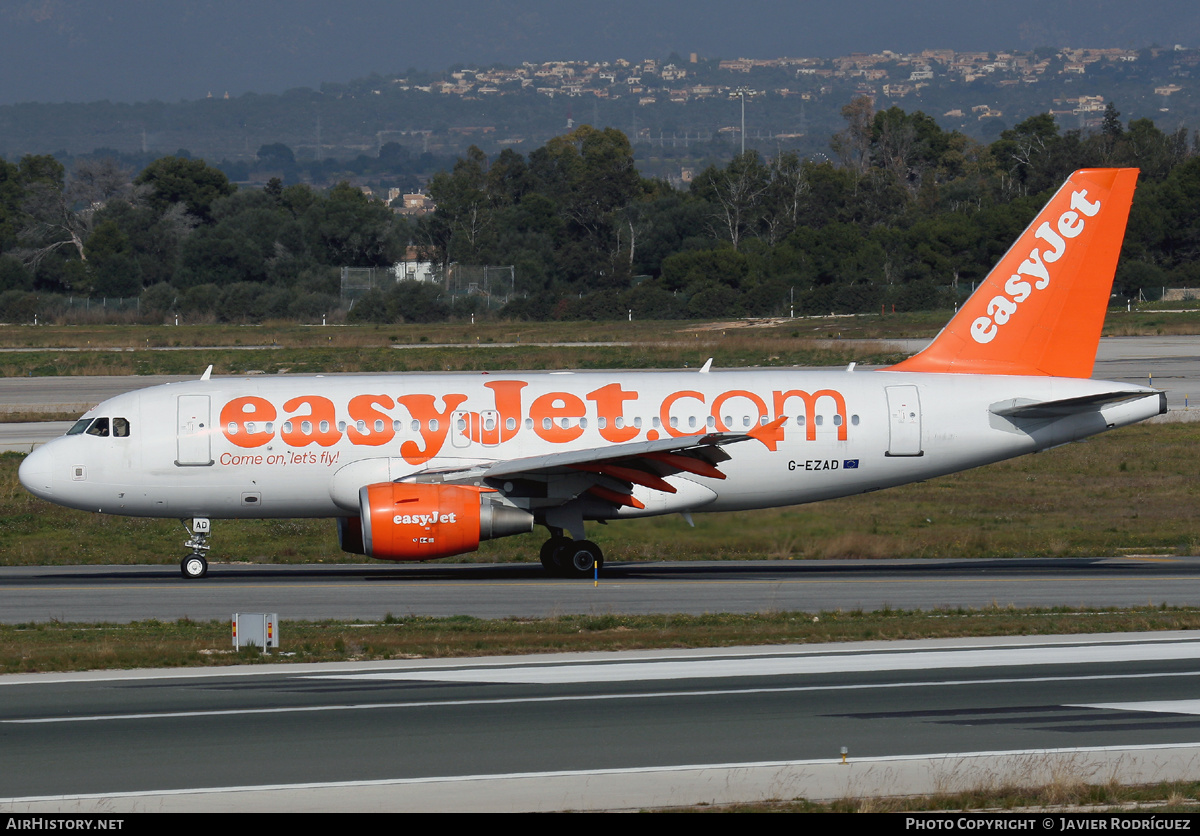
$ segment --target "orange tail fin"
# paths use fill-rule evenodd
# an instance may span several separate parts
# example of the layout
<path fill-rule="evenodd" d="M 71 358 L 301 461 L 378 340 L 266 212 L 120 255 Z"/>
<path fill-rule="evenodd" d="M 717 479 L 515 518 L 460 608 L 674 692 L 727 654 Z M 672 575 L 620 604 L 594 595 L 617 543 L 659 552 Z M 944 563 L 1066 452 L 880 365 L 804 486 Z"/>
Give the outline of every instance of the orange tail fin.
<path fill-rule="evenodd" d="M 1090 377 L 1138 174 L 1138 169 L 1086 169 L 1075 172 L 1048 203 L 928 348 L 891 368 L 897 371 Z"/>

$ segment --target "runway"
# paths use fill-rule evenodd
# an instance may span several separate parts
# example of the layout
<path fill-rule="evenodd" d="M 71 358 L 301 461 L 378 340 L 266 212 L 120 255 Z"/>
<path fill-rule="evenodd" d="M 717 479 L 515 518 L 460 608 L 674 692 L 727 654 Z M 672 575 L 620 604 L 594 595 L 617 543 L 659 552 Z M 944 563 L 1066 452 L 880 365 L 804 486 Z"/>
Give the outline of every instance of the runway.
<path fill-rule="evenodd" d="M 539 564 L 459 564 L 299 566 L 212 565 L 208 577 L 200 582 L 181 579 L 177 566 L 0 567 L 0 621 L 7 623 L 48 622 L 126 622 L 138 620 L 226 619 L 234 612 L 277 612 L 283 620 L 355 619 L 380 620 L 388 616 L 549 617 L 564 614 L 624 614 L 864 610 L 1014 607 L 1200 605 L 1200 557 L 1164 557 L 849 561 L 716 561 L 607 564 L 599 581 L 546 578 Z"/>
<path fill-rule="evenodd" d="M 1196 699 L 1200 632 L 1073 637 L 952 640 L 355 664 L 249 666 L 233 669 L 0 676 L 0 809 L 98 811 L 284 810 L 292 811 L 617 809 L 772 798 L 823 799 L 872 794 L 947 791 L 1021 780 L 1166 780 L 1193 775 L 1200 748 L 1200 703 Z"/>

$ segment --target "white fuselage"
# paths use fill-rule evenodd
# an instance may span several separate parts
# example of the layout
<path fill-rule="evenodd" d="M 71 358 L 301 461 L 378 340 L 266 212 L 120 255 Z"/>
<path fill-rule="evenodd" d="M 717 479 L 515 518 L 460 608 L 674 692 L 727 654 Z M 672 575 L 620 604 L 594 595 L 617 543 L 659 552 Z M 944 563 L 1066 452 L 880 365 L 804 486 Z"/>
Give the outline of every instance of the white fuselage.
<path fill-rule="evenodd" d="M 25 459 L 19 478 L 29 490 L 60 505 L 109 514 L 180 518 L 349 517 L 358 514 L 358 490 L 366 484 L 399 480 L 423 471 L 714 432 L 742 433 L 786 415 L 777 444 L 750 438 L 724 447 L 730 458 L 719 466 L 725 480 L 683 472 L 669 478 L 677 493 L 633 487 L 644 508 L 619 507 L 607 516 L 626 517 L 693 511 L 723 511 L 792 505 L 899 485 L 1033 452 L 1151 417 L 1162 408 L 1154 390 L 1090 379 L 870 371 L 731 370 L 706 372 L 431 374 L 224 378 L 158 386 L 109 399 L 84 417 L 128 421 L 125 435 L 77 433 L 51 441 Z M 1015 422 L 994 413 L 1002 405 L 1082 398 L 1113 391 L 1142 391 L 1147 395 L 1060 417 Z"/>

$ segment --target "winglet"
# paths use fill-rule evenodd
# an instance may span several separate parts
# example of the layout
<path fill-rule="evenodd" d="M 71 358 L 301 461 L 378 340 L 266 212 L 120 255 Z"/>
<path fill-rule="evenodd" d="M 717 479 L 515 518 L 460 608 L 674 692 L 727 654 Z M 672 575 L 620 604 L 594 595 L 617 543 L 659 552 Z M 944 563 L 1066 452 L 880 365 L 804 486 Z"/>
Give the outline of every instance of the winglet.
<path fill-rule="evenodd" d="M 1030 375 L 1090 378 L 1139 170 L 1135 169 L 1083 169 L 1072 174 L 928 348 L 891 368 L 895 371 Z"/>

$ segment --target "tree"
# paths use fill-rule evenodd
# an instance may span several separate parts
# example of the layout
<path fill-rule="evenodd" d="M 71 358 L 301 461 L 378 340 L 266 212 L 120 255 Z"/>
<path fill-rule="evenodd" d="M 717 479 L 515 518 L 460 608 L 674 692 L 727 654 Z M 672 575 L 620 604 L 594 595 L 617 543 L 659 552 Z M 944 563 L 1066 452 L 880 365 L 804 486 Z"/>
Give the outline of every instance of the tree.
<path fill-rule="evenodd" d="M 399 257 L 407 240 L 407 229 L 384 203 L 368 199 L 360 190 L 344 182 L 331 189 L 323 199 L 316 202 L 304 213 L 301 223 L 311 253 L 319 263 L 342 266 L 391 266 Z"/>
<path fill-rule="evenodd" d="M 529 155 L 529 172 L 535 188 L 554 202 L 567 223 L 567 241 L 560 249 L 561 254 L 570 253 L 570 258 L 559 258 L 559 265 L 576 278 L 598 280 L 603 284 L 624 284 L 628 277 L 628 236 L 618 236 L 615 228 L 622 224 L 616 213 L 644 191 L 637 171 L 632 148 L 622 131 L 610 128 L 599 130 L 584 124 L 569 134 L 554 138 Z"/>
<path fill-rule="evenodd" d="M 1044 113 L 1026 119 L 1012 129 L 1002 132 L 1000 139 L 991 146 L 992 152 L 1001 168 L 1009 172 L 1011 185 L 1021 194 L 1036 193 L 1047 187 L 1042 183 L 1047 179 L 1044 173 L 1053 150 L 1061 141 L 1057 124 L 1051 114 Z"/>
<path fill-rule="evenodd" d="M 290 147 L 283 143 L 273 143 L 260 146 L 256 155 L 259 165 L 265 168 L 277 168 L 289 170 L 295 167 L 296 163 L 294 153 Z"/>
<path fill-rule="evenodd" d="M 713 205 L 714 235 L 729 240 L 736 251 L 743 236 L 757 224 L 762 212 L 761 200 L 771 184 L 769 170 L 762 162 L 756 151 L 751 150 L 734 158 L 723 171 L 712 167 L 704 172 L 693 182 L 692 191 Z"/>
<path fill-rule="evenodd" d="M 831 147 L 845 166 L 860 176 L 866 172 L 870 164 L 870 157 L 873 134 L 873 106 L 870 98 L 866 96 L 858 96 L 842 108 L 842 115 L 847 124 L 845 128 L 834 136 L 831 142 Z"/>
<path fill-rule="evenodd" d="M 181 267 L 177 276 L 178 286 L 186 288 L 205 284 L 228 285 L 250 281 L 261 282 L 266 279 L 266 267 L 261 252 L 250 237 L 235 227 L 227 225 L 219 225 L 199 228 L 185 240 L 180 253 Z"/>
<path fill-rule="evenodd" d="M 1121 114 L 1117 111 L 1113 102 L 1109 101 L 1106 106 L 1103 117 L 1101 133 L 1112 140 L 1118 140 L 1124 135 L 1124 130 L 1119 118 Z"/>
<path fill-rule="evenodd" d="M 37 182 L 42 182 L 57 186 L 61 188 L 64 184 L 65 169 L 61 163 L 51 155 L 25 155 L 19 163 L 19 178 L 26 187 Z"/>
<path fill-rule="evenodd" d="M 292 178 L 299 169 L 295 159 L 294 153 L 290 147 L 283 143 L 274 143 L 261 145 L 256 156 L 258 169 L 268 171 L 280 171 L 285 178 Z"/>
<path fill-rule="evenodd" d="M 139 266 L 133 255 L 130 242 L 113 220 L 107 220 L 98 224 L 86 242 L 85 250 L 94 293 L 103 296 L 125 297 L 138 295 L 142 288 Z"/>
<path fill-rule="evenodd" d="M 519 202 L 530 189 L 529 167 L 523 157 L 511 149 L 506 147 L 491 164 L 486 173 L 486 189 L 489 199 L 494 206 L 509 205 Z"/>
<path fill-rule="evenodd" d="M 111 159 L 80 159 L 68 180 L 63 179 L 63 167 L 51 158 L 26 157 L 22 161 L 22 176 L 26 183 L 23 207 L 27 219 L 19 235 L 28 248 L 25 252 L 25 263 L 34 268 L 50 253 L 62 247 L 72 247 L 81 261 L 87 261 L 85 244 L 93 229 L 97 212 L 115 201 L 133 202 L 137 195 L 129 179 L 129 173 Z"/>
<path fill-rule="evenodd" d="M 1172 134 L 1165 134 L 1157 128 L 1151 119 L 1137 119 L 1129 122 L 1128 129 L 1124 135 L 1125 164 L 1140 167 L 1143 181 L 1160 181 L 1166 178 L 1175 167 L 1188 158 L 1187 128 L 1181 127 Z"/>
<path fill-rule="evenodd" d="M 804 165 L 795 152 L 784 152 L 769 163 L 769 182 L 763 197 L 764 210 L 763 215 L 764 236 L 769 245 L 773 245 L 781 241 L 795 229 L 800 220 L 802 209 L 811 189 Z"/>
<path fill-rule="evenodd" d="M 380 164 L 392 168 L 398 167 L 406 165 L 410 162 L 411 154 L 408 148 L 394 141 L 385 143 L 379 148 L 378 159 Z"/>
<path fill-rule="evenodd" d="M 0 253 L 10 249 L 15 245 L 20 221 L 20 215 L 23 192 L 20 177 L 20 169 L 15 165 L 0 159 Z"/>
<path fill-rule="evenodd" d="M 97 211 L 94 217 L 96 228 L 109 221 L 114 222 L 129 244 L 131 257 L 135 260 L 142 283 L 147 286 L 175 281 L 181 245 L 199 222 L 187 213 L 183 204 L 176 204 L 163 214 L 142 202 L 112 201 Z"/>
<path fill-rule="evenodd" d="M 114 158 L 84 159 L 77 160 L 68 183 L 70 198 L 78 205 L 85 207 L 99 208 L 116 199 L 135 199 L 139 194 L 131 182 L 131 173 L 120 165 Z"/>
<path fill-rule="evenodd" d="M 726 248 L 679 253 L 664 259 L 662 266 L 662 283 L 665 289 L 671 291 L 683 291 L 690 296 L 702 288 L 715 284 L 721 284 L 737 289 L 749 272 L 749 262 L 746 256 Z"/>
<path fill-rule="evenodd" d="M 17 258 L 6 255 L 0 255 L 0 292 L 12 290 L 29 290 L 32 286 L 32 277 L 22 264 Z"/>
<path fill-rule="evenodd" d="M 917 133 L 910 117 L 898 107 L 893 107 L 888 110 L 876 113 L 873 121 L 872 134 L 872 163 L 880 166 L 892 174 L 897 182 L 908 185 L 913 167 L 917 138 Z"/>
<path fill-rule="evenodd" d="M 220 170 L 209 166 L 201 159 L 184 159 L 177 157 L 163 157 L 153 162 L 142 171 L 134 182 L 151 188 L 146 198 L 158 211 L 164 212 L 176 203 L 184 203 L 189 213 L 205 223 L 211 221 L 211 206 L 218 198 L 232 194 L 237 189 Z"/>
<path fill-rule="evenodd" d="M 458 160 L 450 173 L 438 172 L 429 183 L 430 195 L 439 209 L 431 227 L 444 262 L 460 261 L 477 263 L 493 225 L 491 201 L 485 190 L 487 170 L 487 156 L 477 147 L 473 145 L 468 149 L 466 157 Z"/>

